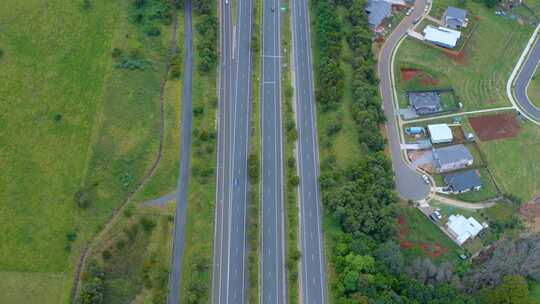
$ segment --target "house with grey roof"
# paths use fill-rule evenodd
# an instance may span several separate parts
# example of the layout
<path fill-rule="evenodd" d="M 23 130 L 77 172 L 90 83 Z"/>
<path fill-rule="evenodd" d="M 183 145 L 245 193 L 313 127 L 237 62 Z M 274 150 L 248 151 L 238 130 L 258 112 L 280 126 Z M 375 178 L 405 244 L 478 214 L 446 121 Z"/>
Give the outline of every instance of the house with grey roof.
<path fill-rule="evenodd" d="M 457 145 L 454 145 L 441 148 L 433 148 L 433 162 L 434 168 L 437 173 L 442 173 L 462 169 L 472 165 L 474 161 L 474 159 L 468 148 L 461 144 Z"/>
<path fill-rule="evenodd" d="M 442 17 L 442 21 L 443 21 L 445 27 L 456 30 L 467 27 L 467 11 L 462 9 L 450 6 L 448 6 Z"/>
<path fill-rule="evenodd" d="M 370 29 L 374 30 L 378 28 L 381 24 L 385 18 L 390 16 L 392 12 L 392 4 L 386 1 L 382 0 L 369 0 L 366 5 L 365 10 L 368 15 L 368 22 Z"/>
<path fill-rule="evenodd" d="M 477 170 L 467 170 L 465 171 L 460 171 L 443 175 L 443 179 L 446 186 L 447 191 L 454 194 L 458 194 L 467 192 L 472 191 L 477 191 L 481 189 L 482 185 L 481 179 Z"/>
<path fill-rule="evenodd" d="M 436 92 L 431 91 L 429 92 L 411 92 L 407 93 L 408 98 L 410 106 L 415 110 L 418 115 L 427 115 L 436 113 L 442 111 L 440 100 L 440 95 Z"/>

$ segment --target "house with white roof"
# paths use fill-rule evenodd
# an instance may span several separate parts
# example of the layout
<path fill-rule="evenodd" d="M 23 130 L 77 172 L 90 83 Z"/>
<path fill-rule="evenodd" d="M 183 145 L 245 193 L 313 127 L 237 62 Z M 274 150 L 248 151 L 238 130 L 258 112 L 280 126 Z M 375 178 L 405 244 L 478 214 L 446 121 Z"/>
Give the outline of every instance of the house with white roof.
<path fill-rule="evenodd" d="M 477 220 L 472 217 L 466 218 L 459 214 L 455 215 L 450 215 L 447 224 L 447 229 L 450 234 L 456 241 L 460 246 L 468 240 L 474 238 L 485 228 L 487 228 L 487 224 L 481 225 Z"/>
<path fill-rule="evenodd" d="M 431 124 L 433 125 L 428 125 L 427 127 L 432 143 L 435 144 L 449 143 L 453 141 L 453 136 L 452 132 L 450 128 L 447 124 Z"/>
<path fill-rule="evenodd" d="M 450 49 L 455 47 L 458 41 L 461 36 L 461 32 L 440 26 L 436 28 L 430 25 L 429 25 L 423 30 L 424 38 L 425 40 L 430 42 L 436 45 Z"/>

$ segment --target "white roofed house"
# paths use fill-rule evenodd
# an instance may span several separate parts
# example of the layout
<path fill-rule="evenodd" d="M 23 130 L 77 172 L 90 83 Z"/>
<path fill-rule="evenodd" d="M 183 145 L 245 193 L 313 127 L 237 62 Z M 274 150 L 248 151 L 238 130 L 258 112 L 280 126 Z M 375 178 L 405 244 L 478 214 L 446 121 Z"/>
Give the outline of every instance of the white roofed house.
<path fill-rule="evenodd" d="M 458 41 L 461 36 L 461 32 L 440 26 L 440 27 L 436 28 L 430 25 L 429 25 L 423 30 L 424 38 L 425 40 L 442 47 L 451 49 L 455 47 Z"/>
<path fill-rule="evenodd" d="M 453 141 L 453 136 L 452 132 L 450 128 L 447 124 L 434 124 L 432 125 L 428 125 L 428 130 L 432 143 L 435 144 L 449 143 Z"/>
<path fill-rule="evenodd" d="M 459 214 L 456 215 L 449 215 L 448 221 L 446 225 L 448 231 L 458 244 L 461 245 L 467 241 L 467 240 L 475 238 L 488 224 L 482 225 L 477 220 L 472 217 L 466 218 Z"/>

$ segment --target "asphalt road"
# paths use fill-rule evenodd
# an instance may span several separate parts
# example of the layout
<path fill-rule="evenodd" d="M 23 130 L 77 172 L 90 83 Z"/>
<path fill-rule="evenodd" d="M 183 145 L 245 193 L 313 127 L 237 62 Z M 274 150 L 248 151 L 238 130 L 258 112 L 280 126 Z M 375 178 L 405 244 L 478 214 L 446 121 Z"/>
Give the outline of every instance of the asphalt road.
<path fill-rule="evenodd" d="M 316 135 L 315 109 L 313 87 L 311 49 L 307 0 L 292 1 L 292 29 L 293 43 L 292 48 L 294 64 L 294 87 L 295 105 L 298 134 L 298 142 L 297 153 L 300 182 L 299 188 L 300 208 L 300 217 L 301 267 L 300 271 L 301 297 L 302 303 L 311 304 L 326 303 L 325 265 L 323 251 L 323 243 L 321 225 L 321 215 L 322 217 L 320 194 L 318 186 L 318 155 Z"/>
<path fill-rule="evenodd" d="M 220 79 L 218 133 L 217 179 L 214 248 L 214 259 L 212 297 L 212 303 L 237 303 L 241 304 L 246 302 L 247 273 L 246 260 L 246 225 L 248 184 L 247 169 L 247 162 L 249 145 L 251 82 L 251 52 L 252 0 L 237 1 L 237 23 L 234 35 L 230 9 L 231 0 L 220 0 Z"/>
<path fill-rule="evenodd" d="M 387 119 L 386 125 L 388 138 L 395 177 L 396 185 L 396 189 L 400 197 L 407 199 L 417 200 L 424 199 L 429 194 L 429 186 L 423 180 L 420 174 L 407 164 L 402 157 L 399 132 L 397 126 L 398 114 L 394 108 L 394 100 L 391 69 L 392 69 L 392 54 L 399 42 L 401 38 L 407 34 L 407 30 L 413 25 L 413 20 L 422 15 L 427 4 L 426 0 L 417 0 L 415 3 L 415 8 L 409 17 L 405 17 L 402 21 L 387 38 L 379 55 L 378 65 L 378 69 L 380 81 L 380 92 L 382 97 L 384 112 Z"/>
<path fill-rule="evenodd" d="M 192 96 L 191 94 L 192 84 L 192 17 L 191 0 L 184 0 L 184 41 L 183 76 L 182 107 L 180 159 L 179 176 L 176 195 L 176 208 L 174 221 L 172 259 L 171 271 L 169 277 L 169 293 L 167 299 L 167 304 L 179 304 L 179 293 L 181 281 L 181 269 L 184 244 L 184 228 L 186 220 L 187 190 L 189 174 L 189 167 L 192 121 Z"/>
<path fill-rule="evenodd" d="M 515 95 L 515 99 L 522 111 L 523 111 L 529 116 L 538 122 L 540 122 L 540 109 L 534 106 L 530 100 L 527 94 L 527 88 L 529 82 L 533 76 L 536 69 L 540 61 L 540 43 L 537 39 L 530 51 L 529 55 L 523 63 L 522 67 L 515 81 L 515 85 L 514 89 Z"/>
<path fill-rule="evenodd" d="M 260 116 L 262 135 L 261 141 L 262 147 L 262 176 L 261 199 L 262 204 L 261 213 L 261 236 L 260 267 L 261 286 L 260 303 L 267 304 L 286 303 L 285 250 L 283 190 L 283 136 L 281 110 L 281 90 L 280 81 L 281 77 L 280 58 L 280 0 L 267 0 L 263 2 L 262 21 L 262 51 L 261 64 L 262 68 L 261 87 L 261 111 Z"/>

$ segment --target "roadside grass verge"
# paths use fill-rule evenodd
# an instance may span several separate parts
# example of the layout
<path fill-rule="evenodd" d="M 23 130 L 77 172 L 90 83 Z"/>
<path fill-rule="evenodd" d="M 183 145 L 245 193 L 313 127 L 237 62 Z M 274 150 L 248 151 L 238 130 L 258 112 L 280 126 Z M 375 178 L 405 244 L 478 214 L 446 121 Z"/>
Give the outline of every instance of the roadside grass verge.
<path fill-rule="evenodd" d="M 286 8 L 281 13 L 282 17 L 281 30 L 282 34 L 281 39 L 282 53 L 282 57 L 290 60 L 282 60 L 282 108 L 283 122 L 285 130 L 284 135 L 284 169 L 285 176 L 284 187 L 285 224 L 287 287 L 288 303 L 293 304 L 298 303 L 299 294 L 298 279 L 298 266 L 300 255 L 298 239 L 299 217 L 299 213 L 297 195 L 297 186 L 294 182 L 297 177 L 295 150 L 296 149 L 297 131 L 293 108 L 293 95 L 290 54 L 291 54 L 290 7 L 290 1 L 286 0 L 281 2 L 282 7 Z"/>
<path fill-rule="evenodd" d="M 163 100 L 164 104 L 164 136 L 162 157 L 154 175 L 147 182 L 133 197 L 123 211 L 123 216 L 119 217 L 98 245 L 92 252 L 89 260 L 97 261 L 104 273 L 104 299 L 109 303 L 123 303 L 127 301 L 148 301 L 163 302 L 166 295 L 167 284 L 170 261 L 173 207 L 169 203 L 154 208 L 138 207 L 143 201 L 156 198 L 175 189 L 179 162 L 178 155 L 179 141 L 179 106 L 182 84 L 182 79 L 181 75 L 174 76 L 171 70 L 164 86 Z M 178 53 L 174 61 L 182 60 L 183 30 L 183 10 L 176 13 L 178 17 L 177 42 Z M 137 221 L 141 221 L 152 220 L 158 228 L 156 234 L 138 236 Z M 169 38 L 173 33 L 168 29 L 162 29 Z M 151 266 L 156 270 L 145 269 Z M 119 234 L 118 231 L 123 231 L 124 235 Z M 127 251 L 122 248 L 129 247 Z"/>
<path fill-rule="evenodd" d="M 421 70 L 430 75 L 438 82 L 437 86 L 453 88 L 459 99 L 463 102 L 464 110 L 484 109 L 509 105 L 506 97 L 505 88 L 508 77 L 532 32 L 533 28 L 529 25 L 521 25 L 514 20 L 499 17 L 481 3 L 467 2 L 464 6 L 459 4 L 459 0 L 442 0 L 433 2 L 432 15 L 438 14 L 449 5 L 464 7 L 469 13 L 471 18 L 477 18 L 478 27 L 465 47 L 462 55 L 456 56 L 447 54 L 445 51 L 407 37 L 398 50 L 396 57 L 395 71 L 398 94 L 407 88 L 407 82 L 401 80 L 400 68 L 412 68 Z"/>
<path fill-rule="evenodd" d="M 540 108 L 540 70 L 537 69 L 534 74 L 531 80 L 527 89 L 527 94 L 530 100 L 535 106 Z"/>
<path fill-rule="evenodd" d="M 251 80 L 252 84 L 251 101 L 252 99 L 251 109 L 250 154 L 248 160 L 249 191 L 247 228 L 248 256 L 248 269 L 249 273 L 248 278 L 249 281 L 248 302 L 256 304 L 259 303 L 259 299 L 260 243 L 260 222 L 261 198 L 260 193 L 262 184 L 260 178 L 262 175 L 260 160 L 262 159 L 261 152 L 261 120 L 260 77 L 262 80 L 261 69 L 261 58 L 260 54 L 261 44 L 260 34 L 261 14 L 261 2 L 253 1 L 253 16 L 251 48 L 252 56 L 252 75 Z"/>
<path fill-rule="evenodd" d="M 199 69 L 202 59 L 201 54 L 197 51 L 197 47 L 203 38 L 197 30 L 197 25 L 203 20 L 202 16 L 194 14 L 193 18 L 194 26 L 193 38 L 194 48 L 193 56 L 194 62 L 192 94 L 193 119 L 192 124 L 192 137 L 190 163 L 190 171 L 187 204 L 187 214 L 185 228 L 184 256 L 182 263 L 182 283 L 180 293 L 182 303 L 205 303 L 209 301 L 210 297 L 212 262 L 212 245 L 214 234 L 214 225 L 216 154 L 216 110 L 218 102 L 216 88 L 216 73 L 215 66 L 206 73 L 201 73 Z M 215 6 L 212 10 L 215 17 Z"/>
<path fill-rule="evenodd" d="M 114 226 L 94 250 L 86 274 L 91 273 L 91 268 L 95 267 L 103 272 L 102 284 L 103 288 L 103 302 L 112 304 L 134 302 L 162 303 L 166 300 L 171 248 L 173 210 L 164 208 L 132 208 L 124 213 L 122 221 L 115 222 Z"/>

